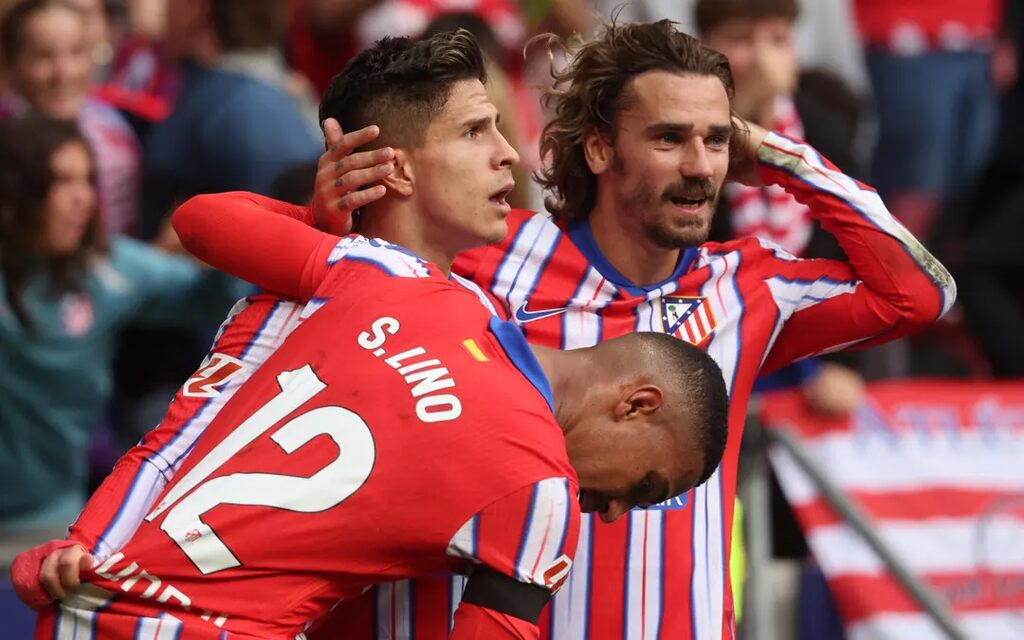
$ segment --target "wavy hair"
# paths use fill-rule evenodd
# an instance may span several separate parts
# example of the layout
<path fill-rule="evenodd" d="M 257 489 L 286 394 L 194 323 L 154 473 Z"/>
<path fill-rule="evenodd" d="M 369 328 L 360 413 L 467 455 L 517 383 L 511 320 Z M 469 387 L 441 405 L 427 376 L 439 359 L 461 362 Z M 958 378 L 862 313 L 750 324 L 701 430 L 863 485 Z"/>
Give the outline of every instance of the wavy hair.
<path fill-rule="evenodd" d="M 734 91 L 733 79 L 727 59 L 723 55 L 700 44 L 698 40 L 675 29 L 673 21 L 665 20 L 656 22 L 617 25 L 613 20 L 599 37 L 589 42 L 576 38 L 567 47 L 574 51 L 567 66 L 561 71 L 551 70 L 555 85 L 545 91 L 544 102 L 555 113 L 541 134 L 540 153 L 545 162 L 535 179 L 552 194 L 544 200 L 548 210 L 563 220 L 573 222 L 586 217 L 596 203 L 597 177 L 589 170 L 584 151 L 585 136 L 594 129 L 614 144 L 618 115 L 628 107 L 633 96 L 629 83 L 635 77 L 648 71 L 663 71 L 680 74 L 717 77 L 722 83 L 731 102 Z"/>

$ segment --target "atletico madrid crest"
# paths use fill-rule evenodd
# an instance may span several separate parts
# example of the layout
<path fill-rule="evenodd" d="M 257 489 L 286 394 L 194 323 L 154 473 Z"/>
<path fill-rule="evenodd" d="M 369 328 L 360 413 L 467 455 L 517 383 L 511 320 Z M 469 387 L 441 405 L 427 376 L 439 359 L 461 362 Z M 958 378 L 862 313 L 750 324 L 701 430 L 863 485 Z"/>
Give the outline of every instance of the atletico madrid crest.
<path fill-rule="evenodd" d="M 716 325 L 714 316 L 710 305 L 705 297 L 687 297 L 667 296 L 661 299 L 663 327 L 666 333 L 676 336 L 696 346 L 700 346 L 712 334 Z"/>

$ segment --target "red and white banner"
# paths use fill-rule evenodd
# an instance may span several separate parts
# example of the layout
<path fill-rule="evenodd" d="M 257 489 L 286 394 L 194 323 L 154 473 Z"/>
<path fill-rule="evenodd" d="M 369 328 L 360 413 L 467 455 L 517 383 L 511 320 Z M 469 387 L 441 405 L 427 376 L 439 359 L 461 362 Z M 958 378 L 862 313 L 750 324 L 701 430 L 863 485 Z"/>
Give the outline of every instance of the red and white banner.
<path fill-rule="evenodd" d="M 885 544 L 948 603 L 962 629 L 972 638 L 991 640 L 1024 638 L 1024 383 L 898 382 L 872 385 L 867 402 L 849 420 L 827 420 L 810 413 L 797 393 L 783 392 L 766 397 L 760 415 L 767 428 L 785 428 L 795 435 L 830 479 L 866 512 Z M 849 640 L 938 640 L 945 637 L 892 577 L 878 557 L 828 505 L 786 451 L 776 447 L 769 453 L 778 478 L 836 599 Z"/>

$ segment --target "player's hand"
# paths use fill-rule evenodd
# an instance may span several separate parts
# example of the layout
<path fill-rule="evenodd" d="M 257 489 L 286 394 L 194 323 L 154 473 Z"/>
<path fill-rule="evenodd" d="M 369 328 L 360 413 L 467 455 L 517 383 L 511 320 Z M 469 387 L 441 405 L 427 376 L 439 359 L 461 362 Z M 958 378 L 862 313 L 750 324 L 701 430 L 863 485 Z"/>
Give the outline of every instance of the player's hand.
<path fill-rule="evenodd" d="M 313 202 L 313 211 L 318 229 L 337 235 L 345 235 L 351 231 L 351 216 L 354 211 L 383 197 L 387 191 L 384 185 L 367 186 L 379 181 L 393 170 L 394 149 L 388 147 L 360 152 L 352 151 L 378 138 L 379 128 L 373 125 L 345 135 L 336 119 L 329 118 L 324 121 L 324 132 L 327 151 L 319 158 Z"/>
<path fill-rule="evenodd" d="M 64 597 L 68 590 L 79 586 L 81 570 L 93 567 L 95 563 L 94 559 L 81 544 L 67 540 L 53 540 L 24 551 L 15 558 L 10 570 L 12 584 L 18 597 L 26 604 L 34 608 L 39 608 L 49 604 L 52 600 Z"/>
<path fill-rule="evenodd" d="M 865 393 L 865 384 L 863 379 L 856 371 L 835 363 L 822 363 L 820 372 L 803 386 L 802 391 L 805 399 L 810 407 L 817 413 L 828 416 L 844 416 L 850 414 L 862 403 Z"/>
<path fill-rule="evenodd" d="M 733 155 L 730 159 L 730 166 L 727 179 L 747 186 L 756 187 L 763 186 L 763 182 L 757 169 L 758 155 L 758 150 L 764 141 L 768 131 L 759 125 L 735 117 L 734 122 L 737 130 L 735 139 L 731 149 Z"/>

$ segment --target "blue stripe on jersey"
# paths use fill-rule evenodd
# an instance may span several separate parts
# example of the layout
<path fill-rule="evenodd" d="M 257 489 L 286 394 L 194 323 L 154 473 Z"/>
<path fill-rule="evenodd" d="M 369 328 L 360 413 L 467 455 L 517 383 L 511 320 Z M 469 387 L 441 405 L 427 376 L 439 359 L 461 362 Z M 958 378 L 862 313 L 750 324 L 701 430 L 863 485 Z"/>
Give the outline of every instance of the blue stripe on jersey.
<path fill-rule="evenodd" d="M 947 294 L 946 289 L 933 279 L 926 269 L 911 251 L 909 246 L 884 228 L 869 216 L 860 208 L 841 195 L 833 192 L 824 190 L 798 174 L 786 167 L 762 161 L 759 162 L 790 175 L 797 180 L 806 184 L 816 191 L 830 195 L 844 204 L 881 232 L 895 240 L 913 263 L 917 264 L 940 296 L 941 303 L 939 312 L 935 319 L 939 319 L 945 311 L 947 306 Z M 866 190 L 851 179 L 854 186 L 859 190 L 874 194 L 874 190 Z"/>
<path fill-rule="evenodd" d="M 249 352 L 256 343 L 265 330 L 271 319 L 277 312 L 284 301 L 277 299 L 271 309 L 265 316 L 260 325 L 240 354 L 239 359 L 244 361 Z M 186 450 L 179 455 L 172 463 L 172 468 L 178 465 L 183 458 L 187 456 L 196 443 L 193 441 Z M 211 398 L 195 416 L 183 427 L 179 433 L 184 432 L 185 428 L 197 417 L 198 417 L 213 398 Z M 169 441 L 164 448 L 169 447 L 173 441 Z"/>
<path fill-rule="evenodd" d="M 587 258 L 589 263 L 609 281 L 633 295 L 642 296 L 653 290 L 657 289 L 678 279 L 689 270 L 697 256 L 698 252 L 696 248 L 689 248 L 680 252 L 679 260 L 672 274 L 661 282 L 649 285 L 637 285 L 621 274 L 607 259 L 601 251 L 594 237 L 588 220 L 584 220 L 570 227 L 568 232 L 570 238 L 582 254 Z"/>
<path fill-rule="evenodd" d="M 510 282 L 509 289 L 504 296 L 507 306 L 510 310 L 513 308 L 511 297 L 516 288 L 523 271 L 529 262 L 532 255 L 538 244 L 543 237 L 545 229 L 541 227 L 536 234 L 531 243 L 529 248 L 523 257 L 514 276 Z M 529 299 L 536 287 L 537 282 L 554 254 L 553 248 L 557 243 L 561 234 L 561 230 L 559 229 L 552 244 L 552 249 L 547 254 L 542 263 L 536 272 L 535 279 L 530 285 L 528 290 L 524 296 L 524 299 Z M 523 228 L 529 225 L 524 224 Z M 510 250 L 509 254 L 514 253 Z"/>
<path fill-rule="evenodd" d="M 182 426 L 172 438 L 153 454 L 147 457 L 143 462 L 151 464 L 160 473 L 166 477 L 166 473 L 177 465 L 193 448 L 195 440 L 175 460 L 171 462 L 165 471 L 152 461 L 157 458 L 163 458 L 163 453 L 178 441 L 188 428 L 198 417 L 202 415 L 215 398 L 208 398 Z M 119 523 L 132 496 L 135 492 L 145 469 L 145 465 L 140 465 L 138 470 L 126 495 L 114 517 L 100 536 L 91 553 L 96 553 L 100 545 Z M 241 353 L 239 359 L 244 361 L 246 356 L 265 329 L 270 320 L 278 310 L 282 302 L 280 300 L 275 302 L 271 310 L 267 313 L 262 322 Z"/>
<path fill-rule="evenodd" d="M 504 254 L 496 269 L 487 290 L 496 291 L 497 281 L 507 263 L 516 252 L 508 249 Z M 526 220 L 518 229 L 509 247 L 516 247 L 530 220 Z M 513 280 L 513 284 L 506 293 L 504 297 L 506 301 L 506 307 L 510 307 L 510 303 L 509 298 L 514 285 L 515 280 Z M 524 260 L 520 266 L 515 278 L 518 278 L 518 273 L 523 269 Z M 535 238 L 534 244 L 538 241 Z"/>
<path fill-rule="evenodd" d="M 503 321 L 496 317 L 491 317 L 489 324 L 489 328 L 511 361 L 543 397 L 553 414 L 554 404 L 550 383 L 520 329 L 510 321 Z"/>
<path fill-rule="evenodd" d="M 521 537 L 521 541 L 517 554 L 514 567 L 517 574 L 517 579 L 524 582 L 533 582 L 526 579 L 525 573 L 520 570 L 533 522 L 536 510 L 536 506 L 539 490 L 539 483 L 535 483 L 532 490 L 529 509 Z"/>
<path fill-rule="evenodd" d="M 564 548 L 569 526 L 572 509 L 571 505 L 573 500 L 570 491 L 568 479 L 563 479 L 562 483 L 565 489 L 567 502 L 567 507 L 564 512 L 563 527 L 562 533 L 554 554 L 553 560 L 557 558 L 564 553 Z"/>
<path fill-rule="evenodd" d="M 480 518 L 480 514 L 478 513 L 473 517 L 472 532 L 472 540 L 471 557 L 478 558 L 479 556 Z"/>

